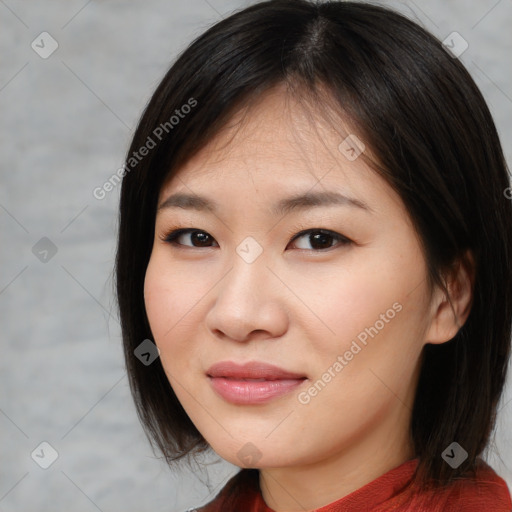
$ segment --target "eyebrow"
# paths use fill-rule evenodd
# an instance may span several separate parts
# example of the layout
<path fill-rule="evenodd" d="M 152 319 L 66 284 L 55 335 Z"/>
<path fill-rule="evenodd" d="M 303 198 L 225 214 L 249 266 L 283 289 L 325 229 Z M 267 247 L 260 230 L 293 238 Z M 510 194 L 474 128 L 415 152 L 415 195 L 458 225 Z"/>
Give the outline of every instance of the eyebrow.
<path fill-rule="evenodd" d="M 298 195 L 282 199 L 275 204 L 271 209 L 271 215 L 283 215 L 292 211 L 305 210 L 315 207 L 332 206 L 346 206 L 358 208 L 369 213 L 373 211 L 366 203 L 358 199 L 352 198 L 340 193 L 326 191 L 328 192 L 308 192 Z M 219 208 L 218 203 L 203 196 L 195 194 L 179 193 L 175 193 L 164 200 L 158 207 L 158 211 L 170 208 L 177 208 L 200 211 L 205 211 L 218 212 Z"/>

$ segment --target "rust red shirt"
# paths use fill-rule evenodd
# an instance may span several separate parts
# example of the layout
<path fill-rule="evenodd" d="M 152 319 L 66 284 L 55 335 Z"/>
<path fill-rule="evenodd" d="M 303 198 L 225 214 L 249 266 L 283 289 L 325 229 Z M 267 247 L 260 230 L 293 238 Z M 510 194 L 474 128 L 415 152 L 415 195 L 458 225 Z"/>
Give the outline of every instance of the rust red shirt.
<path fill-rule="evenodd" d="M 406 493 L 419 459 L 412 459 L 393 469 L 339 500 L 315 510 L 314 512 L 475 512 L 512 512 L 512 503 L 510 493 L 505 481 L 495 473 L 493 469 L 481 460 L 478 465 L 475 478 L 466 478 L 457 480 L 441 491 Z M 231 478 L 213 501 L 198 509 L 198 512 L 275 512 L 264 503 L 259 487 L 259 472 L 255 469 L 244 469 Z"/>

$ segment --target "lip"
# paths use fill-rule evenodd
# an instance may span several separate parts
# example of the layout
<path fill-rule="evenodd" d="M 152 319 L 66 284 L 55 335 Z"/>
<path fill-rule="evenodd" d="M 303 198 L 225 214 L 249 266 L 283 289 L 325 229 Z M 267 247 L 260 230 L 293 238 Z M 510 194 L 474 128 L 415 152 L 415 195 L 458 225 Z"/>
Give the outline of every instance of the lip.
<path fill-rule="evenodd" d="M 220 397 L 233 404 L 261 404 L 288 393 L 294 390 L 306 380 L 307 376 L 286 370 L 271 364 L 256 361 L 240 364 L 229 361 L 224 361 L 212 365 L 206 372 L 208 378 L 213 389 Z"/>
<path fill-rule="evenodd" d="M 272 380 L 295 379 L 302 379 L 306 377 L 305 375 L 292 372 L 271 364 L 257 361 L 252 361 L 247 363 L 241 364 L 229 361 L 222 361 L 211 366 L 206 372 L 208 376 L 215 377 L 220 377 L 242 379 L 261 379 Z"/>

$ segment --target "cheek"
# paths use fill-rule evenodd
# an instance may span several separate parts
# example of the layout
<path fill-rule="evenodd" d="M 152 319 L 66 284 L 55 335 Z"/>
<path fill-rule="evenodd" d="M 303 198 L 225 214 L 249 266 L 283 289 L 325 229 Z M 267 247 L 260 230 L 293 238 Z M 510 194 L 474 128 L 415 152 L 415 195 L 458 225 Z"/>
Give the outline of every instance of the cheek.
<path fill-rule="evenodd" d="M 158 260 L 152 256 L 148 265 L 146 272 L 144 284 L 144 299 L 147 316 L 150 324 L 151 330 L 156 339 L 157 345 L 163 338 L 165 333 L 172 325 L 172 317 L 176 312 L 177 301 L 175 296 L 172 292 L 170 281 L 163 270 L 162 266 L 158 264 Z"/>
<path fill-rule="evenodd" d="M 393 306 L 394 302 L 401 301 L 402 287 L 399 279 L 389 280 L 384 276 L 389 275 L 389 269 L 385 269 L 382 265 L 364 265 L 359 267 L 355 264 L 341 271 L 337 270 L 327 271 L 326 279 L 322 279 L 322 287 L 318 288 L 318 281 L 313 281 L 306 283 L 300 293 L 301 297 L 305 297 L 306 306 L 316 315 L 315 325 L 320 321 L 326 329 L 327 339 L 336 340 L 336 348 L 342 348 L 346 342 L 350 340 L 379 320 L 380 316 Z"/>
<path fill-rule="evenodd" d="M 187 314 L 191 314 L 190 301 L 193 299 L 186 294 L 189 290 L 180 279 L 178 273 L 169 271 L 169 265 L 165 265 L 158 256 L 152 256 L 147 267 L 144 284 L 144 297 L 146 312 L 155 342 L 162 352 L 162 359 L 173 341 L 181 338 L 176 335 L 186 322 Z"/>
<path fill-rule="evenodd" d="M 170 265 L 167 258 L 158 251 L 152 255 L 146 271 L 144 286 L 144 297 L 146 312 L 155 343 L 160 350 L 160 355 L 165 371 L 170 375 L 182 375 L 190 369 L 197 360 L 200 351 L 199 338 L 195 332 L 201 324 L 200 316 L 204 314 L 202 310 L 205 297 L 209 289 L 207 280 L 191 276 L 177 265 Z"/>
<path fill-rule="evenodd" d="M 315 344 L 316 362 L 327 368 L 336 360 L 337 356 L 346 354 L 351 368 L 349 372 L 354 379 L 362 379 L 362 373 L 357 374 L 356 369 L 372 367 L 385 369 L 386 373 L 392 374 L 395 366 L 414 366 L 414 361 L 422 347 L 422 338 L 427 320 L 426 281 L 425 266 L 420 253 L 409 252 L 409 259 L 405 260 L 391 250 L 387 254 L 381 250 L 373 255 L 369 251 L 363 265 L 359 260 L 347 263 L 343 270 L 328 269 L 322 283 L 321 292 L 313 285 L 319 281 L 306 283 L 300 295 L 308 298 L 307 305 L 315 314 L 314 323 L 308 328 L 310 332 L 309 340 Z"/>

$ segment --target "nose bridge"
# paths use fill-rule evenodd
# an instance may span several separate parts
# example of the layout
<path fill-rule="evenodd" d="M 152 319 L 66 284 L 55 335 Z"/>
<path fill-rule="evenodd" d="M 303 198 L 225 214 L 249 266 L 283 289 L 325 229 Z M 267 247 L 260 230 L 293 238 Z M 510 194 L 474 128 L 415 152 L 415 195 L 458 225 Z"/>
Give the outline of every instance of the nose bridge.
<path fill-rule="evenodd" d="M 276 279 L 272 272 L 267 268 L 268 260 L 262 246 L 252 237 L 246 237 L 237 246 L 234 253 L 228 257 L 229 270 L 219 282 L 215 300 L 207 316 L 207 322 L 210 330 L 223 333 L 230 338 L 239 341 L 247 339 L 252 331 L 266 331 L 267 335 L 273 337 L 286 328 L 285 308 L 278 308 L 278 299 L 275 292 L 278 288 L 273 281 Z"/>
<path fill-rule="evenodd" d="M 249 304 L 251 302 L 248 298 L 255 300 L 259 294 L 258 291 L 265 288 L 265 279 L 272 277 L 267 267 L 267 259 L 265 256 L 263 247 L 253 236 L 246 236 L 236 247 L 234 253 L 230 259 L 231 269 L 223 284 L 223 293 L 229 294 L 234 293 L 239 303 Z"/>

